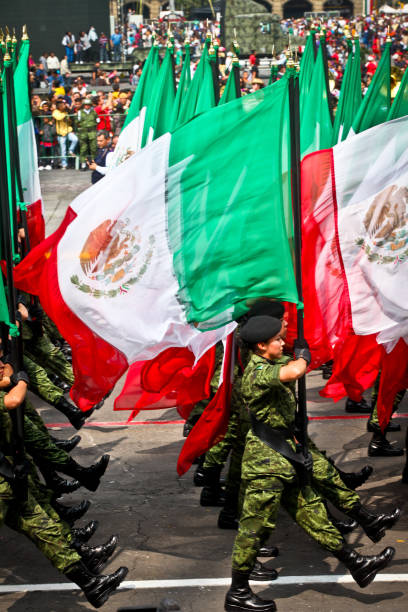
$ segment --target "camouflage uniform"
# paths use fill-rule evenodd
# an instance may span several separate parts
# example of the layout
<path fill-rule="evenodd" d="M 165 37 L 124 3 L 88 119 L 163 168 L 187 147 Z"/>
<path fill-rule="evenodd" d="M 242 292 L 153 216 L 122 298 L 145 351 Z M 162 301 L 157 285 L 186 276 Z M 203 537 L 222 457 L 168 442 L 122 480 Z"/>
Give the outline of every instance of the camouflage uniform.
<path fill-rule="evenodd" d="M 279 508 L 281 504 L 298 524 L 322 546 L 327 550 L 334 552 L 343 548 L 344 541 L 340 533 L 328 519 L 326 510 L 320 497 L 311 486 L 301 488 L 293 465 L 282 455 L 265 444 L 250 430 L 247 435 L 245 449 L 242 462 L 242 476 L 245 495 L 240 521 L 239 529 L 234 545 L 232 560 L 233 569 L 246 572 L 252 570 L 260 547 L 271 529 L 275 527 Z M 280 368 L 290 361 L 291 357 L 283 357 L 272 362 L 253 354 L 242 378 L 242 395 L 249 409 L 258 419 L 274 428 L 288 429 L 294 426 L 296 403 L 293 383 L 282 384 L 279 379 Z M 294 439 L 289 437 L 287 441 L 295 451 Z"/>
<path fill-rule="evenodd" d="M 49 371 L 58 376 L 68 384 L 72 386 L 74 382 L 74 378 L 72 366 L 66 358 L 60 349 L 53 344 L 45 333 L 41 335 L 34 335 L 32 331 L 28 325 L 23 325 L 24 354 L 30 359 L 41 366 L 47 371 Z"/>
<path fill-rule="evenodd" d="M 44 312 L 42 320 L 43 328 L 47 335 L 53 343 L 62 343 L 66 340 L 63 338 L 54 322 L 50 319 L 46 313 Z"/>
<path fill-rule="evenodd" d="M 95 158 L 97 151 L 97 145 L 96 138 L 97 134 L 96 130 L 97 122 L 97 114 L 92 108 L 88 114 L 82 109 L 78 111 L 76 118 L 76 130 L 79 138 L 80 150 L 80 162 L 84 163 L 88 155 L 93 159 Z"/>
<path fill-rule="evenodd" d="M 40 427 L 35 423 L 40 417 L 32 420 L 32 413 L 28 412 L 31 409 L 27 408 L 24 417 L 24 440 L 27 450 L 33 457 L 35 461 L 41 463 L 51 463 L 57 470 L 59 466 L 65 466 L 71 457 L 68 453 L 54 444 L 51 439 L 45 426 Z M 26 407 L 30 406 L 29 402 L 26 400 Z M 36 415 L 35 410 L 31 408 Z"/>
<path fill-rule="evenodd" d="M 58 516 L 53 510 L 53 518 L 48 514 L 39 502 L 36 496 L 38 492 L 31 474 L 28 478 L 28 491 L 27 500 L 23 502 L 16 499 L 13 490 L 7 481 L 0 475 L 0 526 L 4 523 L 13 529 L 27 536 L 43 553 L 50 561 L 56 569 L 64 573 L 81 560 L 80 555 L 70 547 L 70 542 L 66 534 L 67 526 L 61 522 Z M 0 392 L 0 447 L 4 454 L 11 460 L 12 456 L 12 425 L 10 416 L 4 405 L 5 392 Z"/>
<path fill-rule="evenodd" d="M 55 405 L 60 400 L 63 395 L 63 391 L 58 387 L 52 383 L 48 376 L 46 371 L 34 361 L 25 354 L 24 355 L 23 360 L 24 364 L 24 368 L 28 375 L 30 381 L 29 388 L 40 397 L 50 404 Z"/>

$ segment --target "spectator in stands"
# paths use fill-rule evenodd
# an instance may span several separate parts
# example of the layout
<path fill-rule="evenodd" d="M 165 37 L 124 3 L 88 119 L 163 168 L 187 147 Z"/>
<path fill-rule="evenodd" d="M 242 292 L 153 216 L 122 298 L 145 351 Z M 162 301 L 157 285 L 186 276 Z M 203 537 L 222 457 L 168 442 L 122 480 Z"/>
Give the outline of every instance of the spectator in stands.
<path fill-rule="evenodd" d="M 63 38 L 61 43 L 65 48 L 66 57 L 68 62 L 68 63 L 72 63 L 74 60 L 74 49 L 75 39 L 74 35 L 70 32 L 66 32 L 66 33 Z"/>
<path fill-rule="evenodd" d="M 54 52 L 51 52 L 48 57 L 47 60 L 47 70 L 50 71 L 55 70 L 59 70 L 60 68 L 60 63 L 57 56 L 56 56 Z"/>
<path fill-rule="evenodd" d="M 42 66 L 42 70 L 44 71 L 44 74 L 48 69 L 47 65 L 48 53 L 43 53 L 39 58 L 39 66 Z"/>
<path fill-rule="evenodd" d="M 75 84 L 71 91 L 74 93 L 79 93 L 81 97 L 85 96 L 87 92 L 87 88 L 86 85 L 81 77 L 77 77 L 75 80 Z"/>
<path fill-rule="evenodd" d="M 75 62 L 76 64 L 81 63 L 83 63 L 82 54 L 82 44 L 79 38 L 75 41 L 74 50 L 74 54 Z"/>
<path fill-rule="evenodd" d="M 111 126 L 110 115 L 111 109 L 109 100 L 107 100 L 104 92 L 98 92 L 98 99 L 97 103 L 95 107 L 95 111 L 97 114 L 99 119 L 99 123 L 97 125 L 97 131 L 106 130 L 109 134 L 111 131 Z"/>
<path fill-rule="evenodd" d="M 90 46 L 89 55 L 90 53 L 90 61 L 96 61 L 98 57 L 98 36 L 96 32 L 95 27 L 91 26 L 88 33 L 88 39 Z"/>
<path fill-rule="evenodd" d="M 56 110 L 53 111 L 52 115 L 56 123 L 56 132 L 60 149 L 61 161 L 61 167 L 65 170 L 68 166 L 66 155 L 66 144 L 68 139 L 69 145 L 69 155 L 75 157 L 75 150 L 78 140 L 77 136 L 73 132 L 71 122 L 65 100 L 61 98 L 56 101 Z"/>
<path fill-rule="evenodd" d="M 41 103 L 39 116 L 40 122 L 39 134 L 40 154 L 40 160 L 39 170 L 45 169 L 50 171 L 55 163 L 51 159 L 55 154 L 55 148 L 57 143 L 55 122 L 50 112 L 50 103 L 46 100 Z"/>
<path fill-rule="evenodd" d="M 110 61 L 109 59 L 108 48 L 109 41 L 107 36 L 102 31 L 99 37 L 99 59 L 101 63 L 106 63 Z"/>
<path fill-rule="evenodd" d="M 61 61 L 60 64 L 60 73 L 62 77 L 65 77 L 66 74 L 69 73 L 69 65 L 68 61 L 67 56 L 64 56 Z"/>
<path fill-rule="evenodd" d="M 111 37 L 111 46 L 113 50 L 113 61 L 117 62 L 121 62 L 122 40 L 122 34 L 120 33 L 118 28 L 115 28 L 115 30 Z"/>
<path fill-rule="evenodd" d="M 84 31 L 81 31 L 79 37 L 81 45 L 81 56 L 80 63 L 86 62 L 86 63 L 90 61 L 90 55 L 91 45 L 89 41 L 88 36 Z"/>

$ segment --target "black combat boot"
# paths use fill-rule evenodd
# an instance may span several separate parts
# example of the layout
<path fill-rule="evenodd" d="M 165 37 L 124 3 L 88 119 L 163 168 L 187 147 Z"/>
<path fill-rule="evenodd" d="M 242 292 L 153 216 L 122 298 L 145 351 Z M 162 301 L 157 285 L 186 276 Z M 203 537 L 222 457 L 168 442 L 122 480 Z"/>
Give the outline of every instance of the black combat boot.
<path fill-rule="evenodd" d="M 120 585 L 125 578 L 128 572 L 128 568 L 122 566 L 112 574 L 108 575 L 95 575 L 90 572 L 83 562 L 78 562 L 68 570 L 65 574 L 68 579 L 78 585 L 82 590 L 86 598 L 95 608 L 99 608 L 107 601 L 110 596 Z"/>
<path fill-rule="evenodd" d="M 351 548 L 346 545 L 333 555 L 344 564 L 350 572 L 353 578 L 360 587 L 364 588 L 373 581 L 377 573 L 388 565 L 392 559 L 396 550 L 392 547 L 387 547 L 379 555 L 367 556 L 361 555 Z"/>
<path fill-rule="evenodd" d="M 330 379 L 332 375 L 333 364 L 333 360 L 330 361 L 325 363 L 321 366 L 322 373 L 322 377 L 325 381 L 326 380 Z"/>
<path fill-rule="evenodd" d="M 52 490 L 57 498 L 64 494 L 68 494 L 73 492 L 77 490 L 81 487 L 81 483 L 77 480 L 73 480 L 69 481 L 60 477 L 55 471 L 47 472 L 40 468 L 40 470 L 43 475 L 48 488 Z"/>
<path fill-rule="evenodd" d="M 200 498 L 200 504 L 203 506 L 224 506 L 226 499 L 225 492 L 220 483 L 220 477 L 222 466 L 214 466 L 209 468 L 205 468 L 206 480 L 207 483 L 202 490 Z"/>
<path fill-rule="evenodd" d="M 352 532 L 358 525 L 357 520 L 349 519 L 341 520 L 334 516 L 329 509 L 327 503 L 324 502 L 326 509 L 328 517 L 331 522 L 338 530 L 342 535 L 345 535 Z"/>
<path fill-rule="evenodd" d="M 238 522 L 237 518 L 238 512 L 238 502 L 239 492 L 236 487 L 231 487 L 229 483 L 225 490 L 225 503 L 223 508 L 220 512 L 218 518 L 218 527 L 221 529 L 238 529 Z"/>
<path fill-rule="evenodd" d="M 65 393 L 69 392 L 71 388 L 71 385 L 70 385 L 61 379 L 60 379 L 58 375 L 52 373 L 48 373 L 48 377 L 51 381 L 51 382 Z"/>
<path fill-rule="evenodd" d="M 217 525 L 218 523 L 218 528 L 223 529 L 234 530 L 238 530 L 239 524 L 238 520 L 235 512 L 230 512 L 224 508 L 220 511 L 218 518 Z"/>
<path fill-rule="evenodd" d="M 401 426 L 397 423 L 392 420 L 391 420 L 385 429 L 386 432 L 394 432 L 401 431 Z M 369 420 L 367 423 L 367 430 L 368 432 L 381 433 L 381 429 L 377 424 L 373 423 Z"/>
<path fill-rule="evenodd" d="M 400 518 L 401 512 L 397 507 L 389 514 L 381 513 L 383 514 L 372 514 L 360 504 L 357 504 L 349 514 L 356 520 L 363 529 L 368 537 L 375 543 L 379 542 L 384 537 L 386 530 L 392 528 Z"/>
<path fill-rule="evenodd" d="M 69 439 L 59 439 L 52 436 L 50 436 L 54 444 L 59 448 L 69 453 L 70 452 L 76 447 L 81 440 L 81 436 L 77 435 L 76 435 Z"/>
<path fill-rule="evenodd" d="M 79 553 L 88 569 L 95 574 L 99 574 L 115 550 L 118 542 L 118 536 L 112 536 L 105 544 L 98 546 L 89 546 L 77 540 L 74 540 L 71 545 Z"/>
<path fill-rule="evenodd" d="M 348 397 L 346 402 L 345 407 L 346 412 L 353 413 L 366 414 L 370 414 L 371 410 L 369 405 L 363 396 L 359 403 L 349 398 Z"/>
<path fill-rule="evenodd" d="M 73 525 L 75 521 L 80 519 L 88 510 L 91 504 L 89 500 L 85 500 L 74 506 L 66 506 L 56 501 L 53 501 L 52 504 L 54 508 L 61 518 L 65 521 L 71 526 Z"/>
<path fill-rule="evenodd" d="M 387 440 L 385 435 L 381 433 L 374 433 L 372 438 L 369 444 L 368 451 L 368 455 L 372 457 L 375 456 L 391 457 L 400 456 L 404 455 L 404 450 L 400 447 L 394 446 Z"/>
<path fill-rule="evenodd" d="M 225 602 L 225 608 L 226 612 L 243 612 L 247 611 L 262 612 L 276 612 L 276 603 L 272 600 L 263 600 L 253 593 L 248 583 L 250 572 L 244 572 L 237 570 L 232 570 L 232 583 L 230 588 L 226 595 Z"/>
<path fill-rule="evenodd" d="M 373 467 L 369 465 L 365 465 L 359 472 L 352 472 L 348 473 L 341 470 L 336 466 L 342 480 L 347 487 L 354 490 L 362 485 L 371 475 L 373 471 Z"/>
<path fill-rule="evenodd" d="M 254 567 L 249 576 L 249 580 L 258 581 L 272 581 L 278 579 L 278 572 L 274 569 L 269 569 L 259 561 L 256 561 Z"/>
<path fill-rule="evenodd" d="M 275 557 L 279 556 L 279 550 L 277 547 L 273 546 L 269 546 L 265 544 L 265 545 L 261 546 L 257 555 L 259 557 Z"/>
<path fill-rule="evenodd" d="M 71 528 L 71 532 L 74 539 L 85 543 L 89 541 L 89 539 L 94 535 L 100 523 L 96 520 L 91 520 L 85 527 L 79 528 Z"/>
<path fill-rule="evenodd" d="M 91 491 L 96 491 L 100 483 L 101 478 L 105 472 L 109 463 L 110 455 L 104 454 L 98 462 L 88 467 L 83 467 L 70 457 L 67 463 L 62 466 L 58 466 L 58 470 L 65 474 L 66 474 L 75 478 L 86 488 Z"/>
<path fill-rule="evenodd" d="M 56 408 L 66 416 L 75 429 L 79 430 L 85 423 L 86 419 L 90 417 L 94 409 L 93 408 L 85 412 L 81 411 L 77 407 L 66 400 L 64 396 L 61 396 L 58 401 L 54 404 L 55 408 Z"/>

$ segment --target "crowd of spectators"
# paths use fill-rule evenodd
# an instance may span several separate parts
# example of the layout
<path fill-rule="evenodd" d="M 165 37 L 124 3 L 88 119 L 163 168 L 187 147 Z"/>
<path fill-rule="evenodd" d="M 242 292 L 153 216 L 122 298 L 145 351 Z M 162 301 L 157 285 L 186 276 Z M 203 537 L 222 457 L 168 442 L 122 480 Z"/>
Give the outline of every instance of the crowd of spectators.
<path fill-rule="evenodd" d="M 54 52 L 42 54 L 37 63 L 30 58 L 30 76 L 32 84 L 45 90 L 43 95 L 32 95 L 32 107 L 39 153 L 40 168 L 68 167 L 71 159 L 79 155 L 81 167 L 86 170 L 86 162 L 92 155 L 94 147 L 82 144 L 87 138 L 80 130 L 81 116 L 87 116 L 92 110 L 92 118 L 87 129 L 95 141 L 97 133 L 102 130 L 114 138 L 118 136 L 129 108 L 133 94 L 132 90 L 138 85 L 143 65 L 136 62 L 126 86 L 117 70 L 103 70 L 99 61 L 95 61 L 89 82 L 85 82 L 83 77 L 73 77 L 70 72 L 67 54 L 60 63 Z M 375 71 L 389 33 L 392 40 L 391 52 L 392 60 L 392 96 L 394 96 L 403 73 L 408 64 L 408 15 L 371 15 L 352 18 L 329 18 L 324 27 L 326 38 L 330 87 L 332 96 L 332 108 L 336 108 L 348 52 L 347 39 L 349 35 L 359 37 L 361 48 L 362 90 L 364 94 Z M 217 23 L 192 22 L 186 28 L 186 22 L 181 22 L 171 28 L 175 39 L 175 56 L 176 82 L 180 74 L 183 55 L 182 46 L 187 34 L 191 41 L 192 55 L 191 72 L 193 76 L 201 55 L 202 44 L 209 28 L 216 38 L 219 32 Z M 241 93 L 245 95 L 265 86 L 265 74 L 259 74 L 259 58 L 255 50 L 249 55 L 249 62 L 241 68 Z M 298 52 L 301 57 L 308 32 L 313 25 L 310 21 L 303 18 L 292 20 L 286 19 L 281 22 L 283 32 L 299 42 Z M 219 46 L 219 62 L 221 91 L 227 80 L 233 54 Z M 155 34 L 160 45 L 165 46 L 168 24 L 163 22 L 155 25 Z M 152 28 L 141 24 L 137 28 L 144 44 L 151 44 Z M 278 67 L 278 80 L 285 74 L 287 55 L 283 52 L 277 57 Z M 125 30 L 126 36 L 136 31 L 130 21 Z M 61 42 L 66 43 L 72 35 L 68 32 Z M 92 45 L 89 57 L 99 58 L 92 53 Z M 95 34 L 95 43 L 101 38 Z M 100 91 L 101 86 L 109 91 Z M 321 27 L 315 23 L 315 29 Z"/>

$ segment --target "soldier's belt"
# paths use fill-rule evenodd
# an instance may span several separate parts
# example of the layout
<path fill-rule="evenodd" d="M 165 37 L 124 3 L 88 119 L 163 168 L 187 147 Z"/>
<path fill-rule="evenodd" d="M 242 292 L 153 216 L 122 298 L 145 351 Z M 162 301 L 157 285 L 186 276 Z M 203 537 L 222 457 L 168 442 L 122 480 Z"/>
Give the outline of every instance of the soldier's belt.
<path fill-rule="evenodd" d="M 286 438 L 293 438 L 293 432 L 289 429 L 276 429 L 267 424 L 260 421 L 250 412 L 252 433 L 268 446 L 286 458 L 291 464 L 297 464 L 293 467 L 304 466 L 304 456 L 302 452 L 295 452 L 291 447 Z"/>

